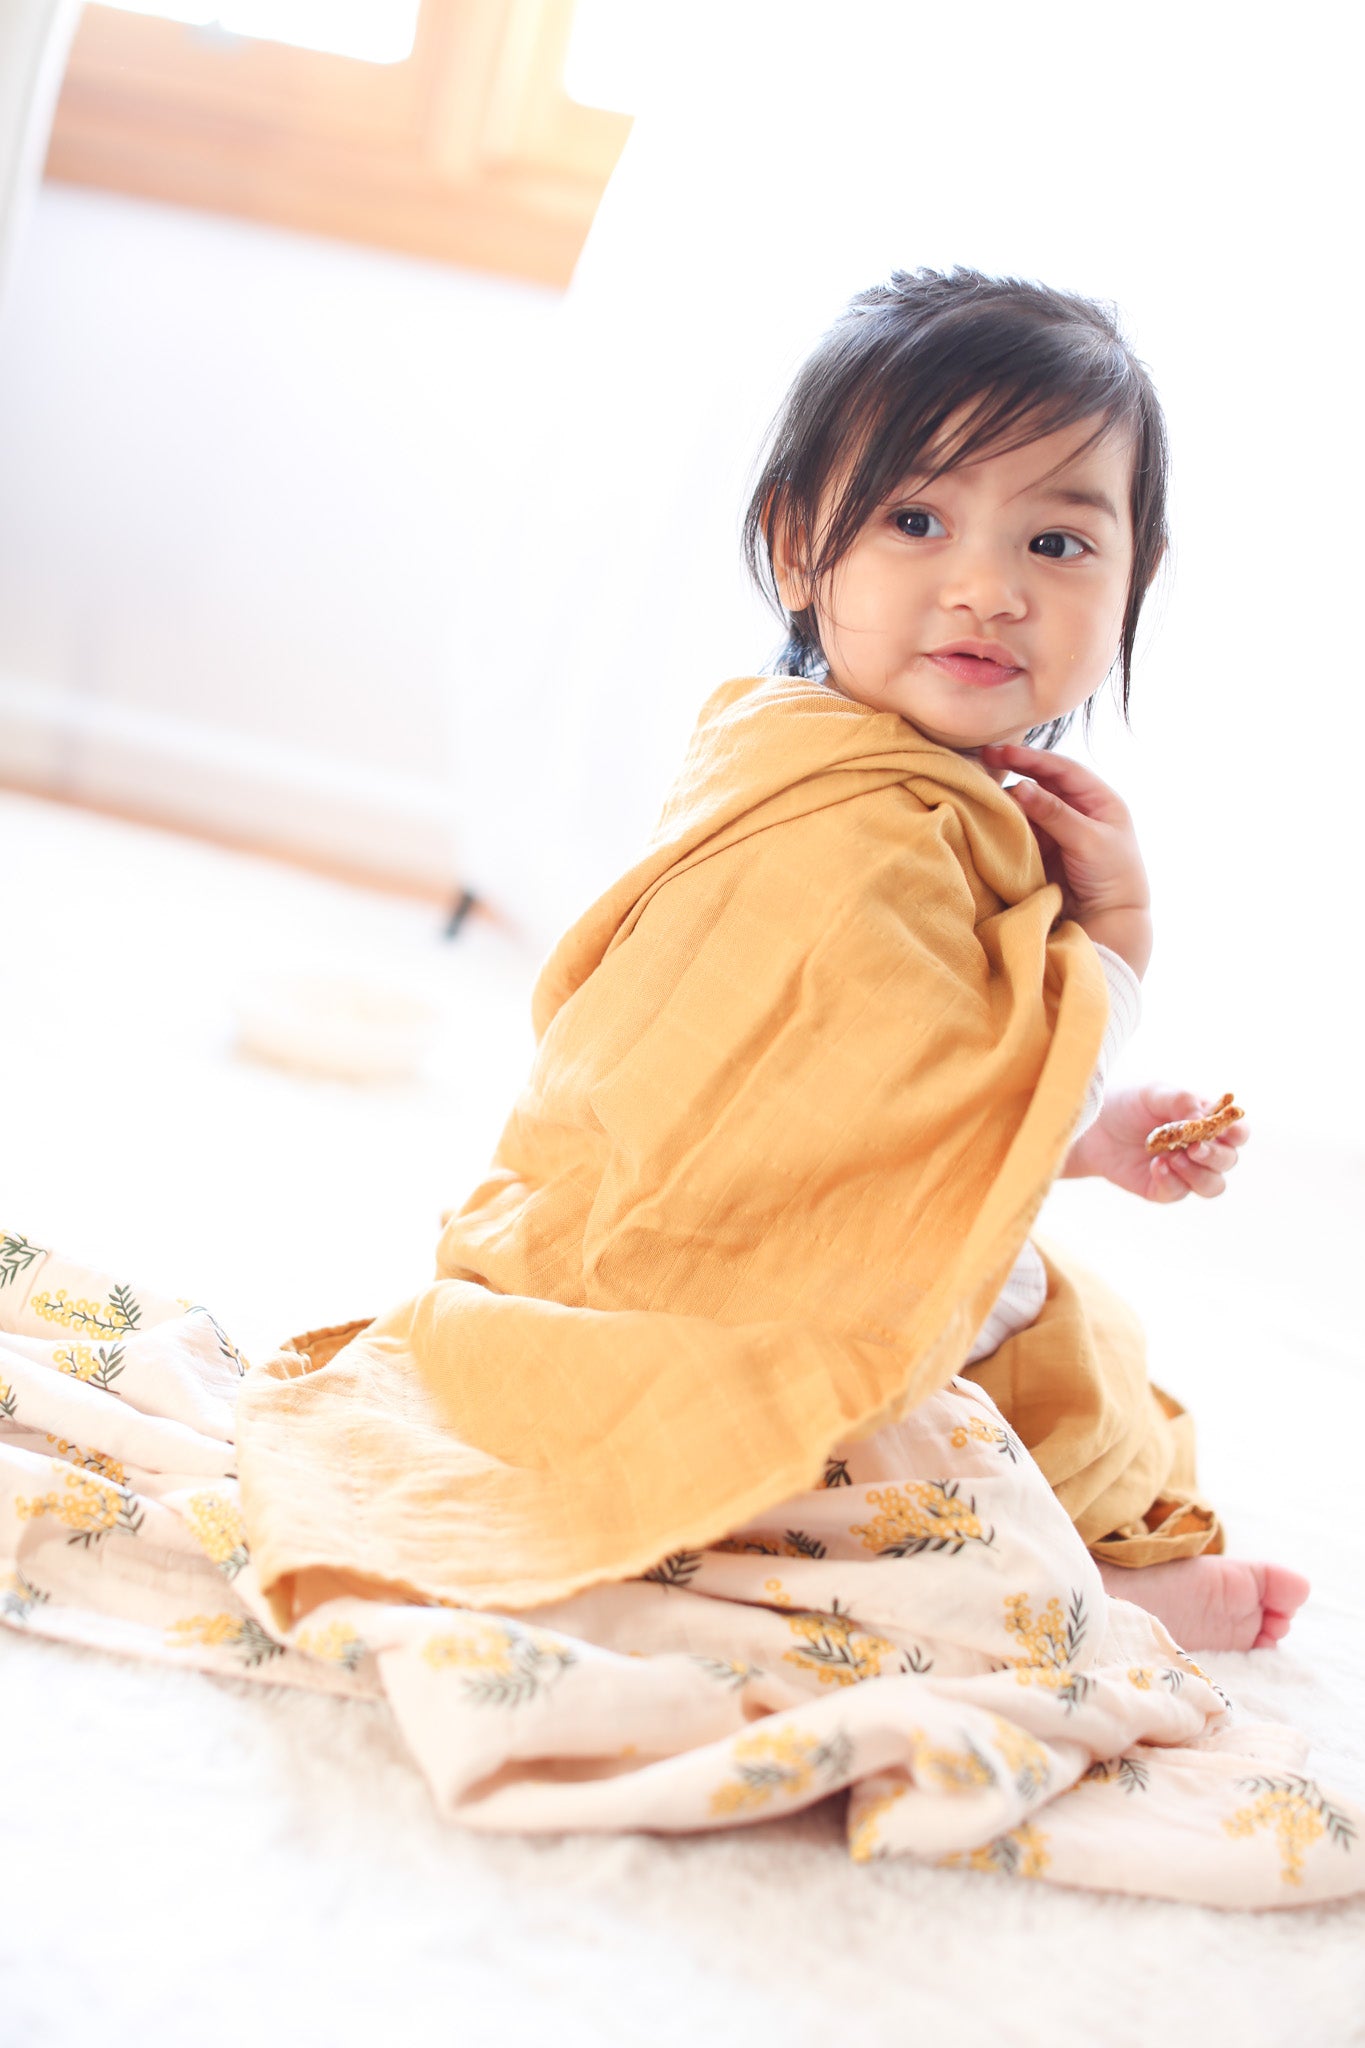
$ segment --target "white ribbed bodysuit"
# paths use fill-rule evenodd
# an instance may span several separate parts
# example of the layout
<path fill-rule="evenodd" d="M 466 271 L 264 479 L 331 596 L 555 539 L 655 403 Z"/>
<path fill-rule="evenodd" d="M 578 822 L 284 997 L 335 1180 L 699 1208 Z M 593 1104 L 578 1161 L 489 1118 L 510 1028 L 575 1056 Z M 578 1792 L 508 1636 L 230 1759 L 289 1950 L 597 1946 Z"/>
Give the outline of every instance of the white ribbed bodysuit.
<path fill-rule="evenodd" d="M 1109 994 L 1109 1021 L 1072 1141 L 1094 1122 L 1103 1104 L 1107 1070 L 1136 1027 L 1140 1014 L 1140 981 L 1127 962 L 1109 948 L 1097 944 Z M 1041 1257 L 1031 1240 L 1027 1240 L 1008 1278 L 976 1338 L 965 1364 L 975 1364 L 995 1350 L 1008 1335 L 1033 1323 L 1046 1301 L 1046 1276 Z"/>

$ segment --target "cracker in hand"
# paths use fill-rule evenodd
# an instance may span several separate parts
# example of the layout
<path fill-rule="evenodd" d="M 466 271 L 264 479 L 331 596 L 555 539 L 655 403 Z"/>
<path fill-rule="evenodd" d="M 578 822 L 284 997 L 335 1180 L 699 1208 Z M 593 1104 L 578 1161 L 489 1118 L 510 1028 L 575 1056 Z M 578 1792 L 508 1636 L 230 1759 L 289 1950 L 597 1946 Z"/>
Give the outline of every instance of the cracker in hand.
<path fill-rule="evenodd" d="M 1157 1154 L 1185 1148 L 1214 1137 L 1244 1116 L 1244 1111 L 1234 1105 L 1233 1094 L 1225 1093 L 1204 1117 L 1167 1123 L 1154 1128 L 1145 1139 L 1148 1154 Z"/>

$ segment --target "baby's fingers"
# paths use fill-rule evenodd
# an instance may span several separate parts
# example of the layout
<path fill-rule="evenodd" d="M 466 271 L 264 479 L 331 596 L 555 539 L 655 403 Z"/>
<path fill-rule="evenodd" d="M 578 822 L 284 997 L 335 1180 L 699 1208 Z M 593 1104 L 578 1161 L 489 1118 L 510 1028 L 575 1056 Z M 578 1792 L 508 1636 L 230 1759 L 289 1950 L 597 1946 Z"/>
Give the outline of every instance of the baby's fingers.
<path fill-rule="evenodd" d="M 1171 1164 L 1172 1155 L 1161 1155 L 1150 1163 L 1148 1189 L 1149 1199 L 1159 1202 L 1168 1203 L 1183 1199 L 1191 1191 L 1184 1178 L 1175 1172 Z"/>
<path fill-rule="evenodd" d="M 1220 1173 L 1228 1172 L 1237 1162 L 1239 1141 L 1232 1139 L 1231 1132 L 1238 1127 L 1233 1126 L 1230 1130 L 1211 1140 L 1205 1140 L 1187 1149 L 1183 1155 L 1179 1153 L 1173 1156 L 1186 1156 L 1197 1165 L 1207 1167 Z"/>
<path fill-rule="evenodd" d="M 1158 1186 L 1163 1189 L 1162 1199 L 1179 1199 L 1189 1192 L 1205 1198 L 1216 1197 L 1224 1192 L 1226 1183 L 1222 1172 L 1198 1161 L 1193 1151 L 1179 1150 L 1159 1157 L 1154 1166 L 1154 1177 Z"/>
<path fill-rule="evenodd" d="M 1028 818 L 1036 825 L 1046 829 L 1061 847 L 1095 845 L 1096 820 L 1087 812 L 1076 807 L 1074 802 L 1032 780 L 1024 779 L 1010 786 L 1006 793 L 1018 802 Z"/>
<path fill-rule="evenodd" d="M 1070 758 L 1045 749 L 1006 744 L 982 749 L 982 757 L 992 763 L 1035 779 L 1038 784 L 1084 815 L 1110 822 L 1128 819 L 1127 808 L 1116 792 L 1091 770 Z"/>

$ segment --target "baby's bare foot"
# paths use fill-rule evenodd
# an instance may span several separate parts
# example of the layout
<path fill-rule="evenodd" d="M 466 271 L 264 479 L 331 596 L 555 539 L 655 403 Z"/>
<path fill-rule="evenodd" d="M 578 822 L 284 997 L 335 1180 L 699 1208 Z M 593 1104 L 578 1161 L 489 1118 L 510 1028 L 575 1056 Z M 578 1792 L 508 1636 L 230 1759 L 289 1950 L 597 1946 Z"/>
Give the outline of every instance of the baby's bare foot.
<path fill-rule="evenodd" d="M 1145 1608 L 1160 1620 L 1181 1647 L 1190 1650 L 1243 1650 L 1273 1647 L 1288 1633 L 1293 1615 L 1309 1594 L 1309 1582 L 1294 1571 L 1273 1564 L 1253 1563 L 1221 1556 L 1206 1556 L 1132 1569 L 1100 1563 L 1099 1568 L 1107 1593 Z"/>

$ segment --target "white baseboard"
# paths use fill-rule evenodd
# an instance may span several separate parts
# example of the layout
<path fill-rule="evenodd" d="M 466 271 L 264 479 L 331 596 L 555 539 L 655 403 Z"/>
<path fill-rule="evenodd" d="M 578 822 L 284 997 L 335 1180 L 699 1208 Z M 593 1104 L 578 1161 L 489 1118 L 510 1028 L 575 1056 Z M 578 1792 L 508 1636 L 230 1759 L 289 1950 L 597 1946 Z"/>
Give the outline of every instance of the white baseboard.
<path fill-rule="evenodd" d="M 453 827 L 454 798 L 444 783 L 353 767 L 214 727 L 102 701 L 77 692 L 0 674 L 0 783 L 56 799 L 93 806 L 430 895 L 449 897 L 458 888 Z"/>

